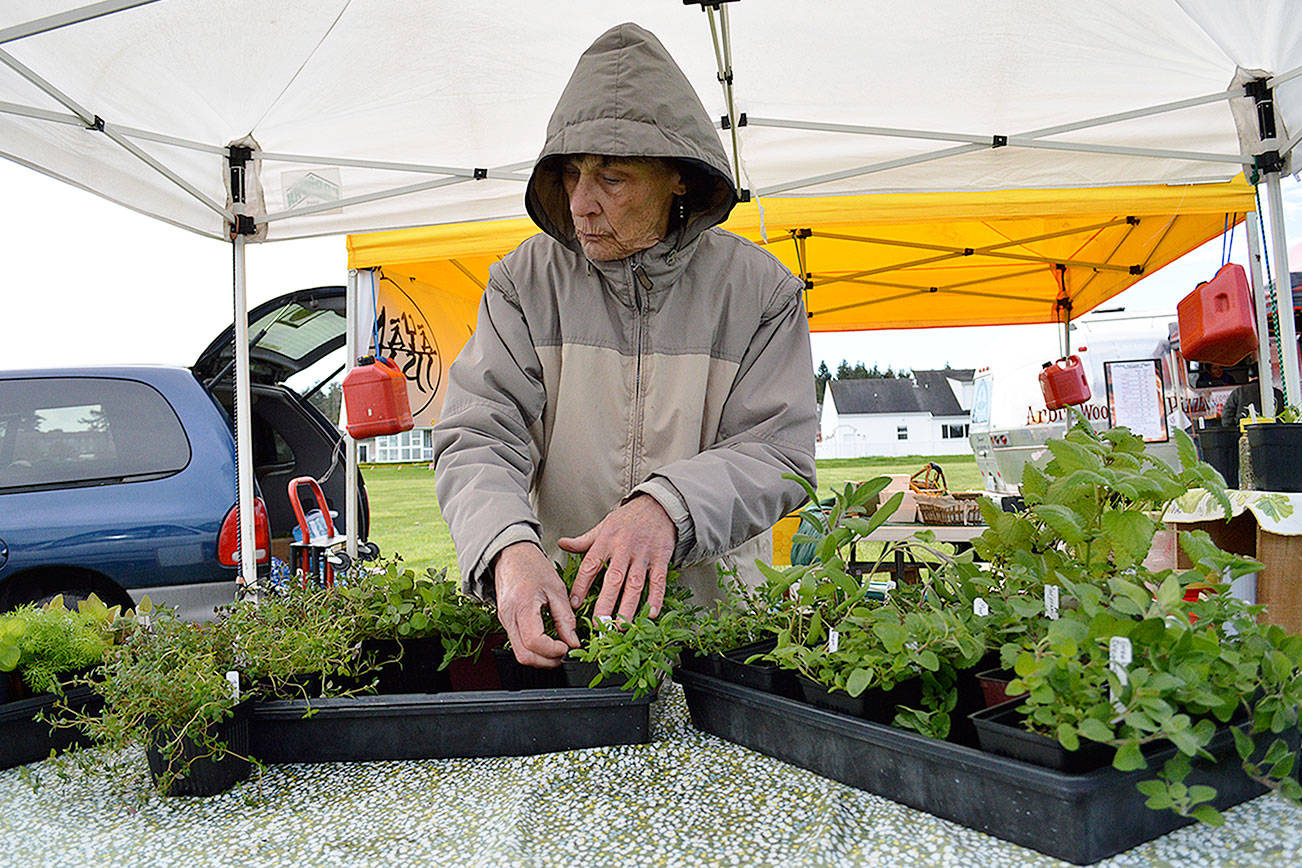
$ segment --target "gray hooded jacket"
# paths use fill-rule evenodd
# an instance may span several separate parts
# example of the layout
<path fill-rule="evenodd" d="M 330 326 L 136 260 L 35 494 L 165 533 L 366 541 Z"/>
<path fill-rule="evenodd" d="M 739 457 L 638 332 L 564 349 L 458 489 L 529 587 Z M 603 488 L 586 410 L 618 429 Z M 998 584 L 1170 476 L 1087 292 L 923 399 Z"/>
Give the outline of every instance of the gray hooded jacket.
<path fill-rule="evenodd" d="M 441 420 L 434 430 L 437 496 L 455 542 L 464 588 L 476 596 L 492 598 L 491 560 L 507 545 L 529 540 L 555 558 L 559 537 L 581 535 L 632 494 L 647 493 L 663 506 L 678 530 L 674 562 L 698 599 L 714 597 L 718 560 L 754 581 L 756 557 L 770 557 L 768 528 L 805 499 L 802 488 L 782 475 L 791 472 L 813 482 L 816 421 L 809 337 L 800 281 L 763 249 L 718 228 L 737 200 L 727 160 L 712 124 L 686 78 L 658 40 L 637 25 L 625 24 L 606 32 L 583 54 L 549 122 L 546 142 L 526 190 L 527 211 L 546 234 L 532 237 L 491 267 L 474 334 L 452 366 Z M 618 261 L 589 261 L 577 241 L 559 171 L 564 154 L 672 157 L 696 175 L 685 199 L 686 213 L 656 246 Z"/>

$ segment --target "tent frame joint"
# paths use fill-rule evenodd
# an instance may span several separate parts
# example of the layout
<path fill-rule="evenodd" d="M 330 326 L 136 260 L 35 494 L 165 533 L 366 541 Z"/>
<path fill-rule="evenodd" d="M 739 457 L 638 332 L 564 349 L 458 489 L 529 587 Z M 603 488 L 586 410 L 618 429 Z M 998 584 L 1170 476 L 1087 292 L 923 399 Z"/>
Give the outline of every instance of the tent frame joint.
<path fill-rule="evenodd" d="M 1254 155 L 1252 165 L 1260 175 L 1266 175 L 1274 173 L 1282 173 L 1284 165 L 1283 158 L 1279 150 L 1271 150 Z"/>
<path fill-rule="evenodd" d="M 97 114 L 95 114 L 91 122 L 86 125 L 88 130 L 103 132 L 105 131 L 105 122 L 103 118 Z"/>
<path fill-rule="evenodd" d="M 991 148 L 995 149 L 1008 146 L 1008 135 L 994 134 L 992 137 L 992 141 Z"/>
<path fill-rule="evenodd" d="M 748 118 L 746 112 L 742 112 L 738 115 L 737 122 L 737 127 L 739 128 L 748 126 Z M 722 130 L 728 130 L 732 128 L 732 124 L 730 118 L 726 115 L 722 115 L 720 121 Z"/>
<path fill-rule="evenodd" d="M 688 6 L 695 5 L 699 5 L 704 12 L 710 9 L 718 11 L 723 3 L 736 2 L 740 0 L 683 0 L 683 5 Z"/>
<path fill-rule="evenodd" d="M 488 178 L 488 169 L 477 167 L 473 169 L 473 180 L 482 180 Z"/>

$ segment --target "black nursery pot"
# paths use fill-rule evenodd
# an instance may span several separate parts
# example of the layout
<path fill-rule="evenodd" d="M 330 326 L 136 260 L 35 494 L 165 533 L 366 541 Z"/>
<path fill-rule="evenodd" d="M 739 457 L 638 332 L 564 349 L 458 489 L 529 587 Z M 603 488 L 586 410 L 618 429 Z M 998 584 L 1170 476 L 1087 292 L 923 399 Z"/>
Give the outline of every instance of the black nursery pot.
<path fill-rule="evenodd" d="M 992 668 L 976 673 L 975 677 L 980 685 L 985 707 L 988 708 L 1003 704 L 1015 697 L 1007 692 L 1008 685 L 1016 676 L 1012 671 L 999 668 Z"/>
<path fill-rule="evenodd" d="M 680 656 L 680 665 L 685 670 L 714 677 L 722 677 L 721 672 L 722 655 L 716 654 L 703 654 L 684 650 Z"/>
<path fill-rule="evenodd" d="M 483 648 L 476 658 L 457 658 L 452 660 L 446 670 L 450 690 L 458 691 L 499 690 L 503 688 L 497 663 L 491 652 L 495 649 L 501 648 L 507 638 L 505 633 L 495 633 L 486 638 Z"/>
<path fill-rule="evenodd" d="M 798 675 L 796 680 L 805 701 L 818 707 L 878 723 L 889 725 L 893 722 L 898 704 L 916 708 L 921 707 L 922 691 L 921 679 L 915 678 L 899 683 L 890 689 L 874 688 L 866 690 L 856 698 L 843 691 L 831 691 L 817 681 Z"/>
<path fill-rule="evenodd" d="M 515 658 L 513 651 L 501 647 L 492 649 L 502 688 L 509 691 L 565 688 L 567 684 L 563 667 L 552 669 L 544 669 L 521 665 Z"/>
<path fill-rule="evenodd" d="M 1025 716 L 1017 710 L 1023 700 L 1019 698 L 968 715 L 976 729 L 980 746 L 983 751 L 1013 758 L 1043 767 L 1075 774 L 1082 774 L 1108 765 L 1115 750 L 1110 746 L 1082 739 L 1080 750 L 1069 751 L 1053 738 L 1026 730 L 1022 725 Z"/>
<path fill-rule="evenodd" d="M 183 740 L 179 751 L 173 760 L 173 767 L 177 769 L 188 767 L 188 772 L 173 779 L 164 794 L 170 796 L 214 796 L 247 779 L 251 771 L 249 757 L 249 728 L 250 704 L 244 703 L 236 706 L 232 717 L 213 726 L 213 737 L 227 745 L 228 752 L 218 758 L 201 756 L 206 750 L 188 737 Z M 157 783 L 167 771 L 168 763 L 158 748 L 161 734 L 153 735 L 147 748 L 147 759 L 152 776 Z"/>
<path fill-rule="evenodd" d="M 362 644 L 362 652 L 381 665 L 373 676 L 376 682 L 376 692 L 383 694 L 434 693 L 450 689 L 448 675 L 438 669 L 443 657 L 442 641 L 438 636 L 395 639 L 367 639 Z"/>
<path fill-rule="evenodd" d="M 1239 486 L 1238 469 L 1238 453 L 1239 433 L 1238 428 L 1218 425 L 1206 425 L 1196 429 L 1196 443 L 1200 458 L 1220 473 L 1229 488 L 1235 489 Z"/>
<path fill-rule="evenodd" d="M 776 639 L 766 639 L 725 652 L 720 659 L 720 676 L 729 682 L 790 698 L 798 698 L 799 688 L 792 673 L 785 671 L 775 664 L 766 662 L 746 663 L 747 659 L 756 654 L 766 653 L 776 647 Z"/>
<path fill-rule="evenodd" d="M 1247 426 L 1246 431 L 1248 439 L 1255 487 L 1260 490 L 1282 492 L 1302 492 L 1302 424 L 1292 423 L 1263 423 Z"/>

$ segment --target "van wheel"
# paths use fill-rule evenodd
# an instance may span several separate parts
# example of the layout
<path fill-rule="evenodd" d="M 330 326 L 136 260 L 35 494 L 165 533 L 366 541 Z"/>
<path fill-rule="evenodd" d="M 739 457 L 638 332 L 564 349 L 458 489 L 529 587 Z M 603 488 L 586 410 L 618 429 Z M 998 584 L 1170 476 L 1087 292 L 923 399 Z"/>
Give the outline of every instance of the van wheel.
<path fill-rule="evenodd" d="M 108 606 L 121 605 L 124 611 L 134 608 L 134 603 L 129 596 L 107 580 L 98 582 L 87 576 L 70 572 L 46 574 L 34 581 L 0 591 L 0 611 L 28 604 L 44 606 L 61 594 L 65 608 L 73 610 L 93 593 Z"/>

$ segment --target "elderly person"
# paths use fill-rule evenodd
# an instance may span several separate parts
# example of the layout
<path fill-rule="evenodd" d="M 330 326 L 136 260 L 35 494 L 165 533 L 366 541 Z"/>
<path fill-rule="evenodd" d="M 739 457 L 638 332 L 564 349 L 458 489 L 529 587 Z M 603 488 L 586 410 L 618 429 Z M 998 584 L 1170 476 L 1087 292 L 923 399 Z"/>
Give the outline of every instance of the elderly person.
<path fill-rule="evenodd" d="M 786 473 L 814 481 L 815 406 L 808 330 L 800 281 L 761 248 L 717 228 L 738 200 L 719 137 L 685 76 L 653 34 L 627 23 L 604 33 L 582 56 L 548 124 L 546 142 L 527 186 L 526 209 L 545 234 L 533 236 L 491 268 L 474 334 L 452 366 L 441 420 L 434 432 L 437 494 L 456 546 L 465 590 L 495 603 L 520 663 L 554 668 L 577 642 L 574 611 L 605 564 L 596 615 L 633 618 L 645 597 L 650 617 L 659 614 L 671 563 L 698 600 L 717 592 L 717 563 L 757 581 L 756 557 L 770 557 L 768 529 L 805 497 Z M 551 561 L 561 550 L 585 554 L 571 596 Z M 550 612 L 560 638 L 543 633 L 542 608 Z"/>

